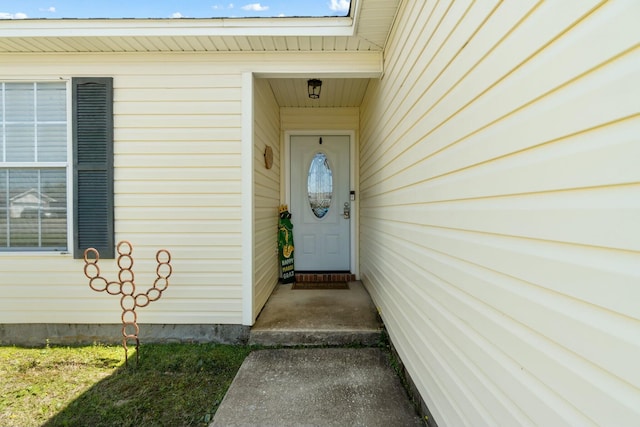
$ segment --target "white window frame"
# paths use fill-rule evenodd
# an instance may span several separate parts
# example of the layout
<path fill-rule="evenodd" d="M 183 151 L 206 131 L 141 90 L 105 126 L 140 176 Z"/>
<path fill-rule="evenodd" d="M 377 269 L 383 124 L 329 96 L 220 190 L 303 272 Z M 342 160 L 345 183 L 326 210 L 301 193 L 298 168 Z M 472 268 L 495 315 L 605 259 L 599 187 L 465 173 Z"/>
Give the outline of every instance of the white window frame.
<path fill-rule="evenodd" d="M 0 168 L 5 170 L 12 169 L 34 169 L 57 168 L 65 168 L 66 174 L 66 195 L 67 199 L 66 208 L 66 249 L 62 250 L 58 250 L 43 248 L 33 248 L 19 249 L 0 247 L 0 256 L 14 256 L 18 255 L 31 256 L 35 254 L 40 255 L 70 255 L 74 246 L 73 235 L 73 146 L 72 99 L 71 78 L 60 78 L 35 78 L 31 79 L 17 78 L 4 78 L 0 79 L 0 85 L 4 89 L 5 83 L 27 83 L 31 84 L 42 83 L 65 83 L 66 109 L 66 140 L 67 156 L 65 162 L 5 162 L 0 160 Z M 4 128 L 6 124 L 4 119 L 0 124 L 2 128 L 2 133 L 1 138 L 4 138 L 6 134 Z M 5 159 L 6 141 L 3 141 L 2 147 L 3 151 L 0 159 Z M 3 106 L 3 112 L 7 111 L 4 97 L 2 98 Z"/>

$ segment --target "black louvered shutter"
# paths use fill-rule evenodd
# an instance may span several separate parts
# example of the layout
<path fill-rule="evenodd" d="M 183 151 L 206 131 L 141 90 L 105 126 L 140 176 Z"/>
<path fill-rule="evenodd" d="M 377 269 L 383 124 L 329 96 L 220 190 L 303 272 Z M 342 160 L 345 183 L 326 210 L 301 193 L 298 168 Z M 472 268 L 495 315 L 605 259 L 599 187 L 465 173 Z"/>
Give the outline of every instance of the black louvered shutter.
<path fill-rule="evenodd" d="M 98 250 L 101 258 L 115 258 L 114 233 L 113 172 L 113 78 L 72 78 L 73 119 L 74 227 L 74 258 L 82 258 L 85 249 L 92 247 Z"/>

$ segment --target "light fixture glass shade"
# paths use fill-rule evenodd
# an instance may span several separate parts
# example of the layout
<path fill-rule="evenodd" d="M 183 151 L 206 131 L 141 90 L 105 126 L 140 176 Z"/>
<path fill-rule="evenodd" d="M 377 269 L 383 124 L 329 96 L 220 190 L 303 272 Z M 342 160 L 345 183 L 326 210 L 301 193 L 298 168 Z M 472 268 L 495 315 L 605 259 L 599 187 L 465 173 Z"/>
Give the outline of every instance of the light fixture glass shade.
<path fill-rule="evenodd" d="M 322 82 L 321 80 L 315 79 L 312 79 L 308 80 L 308 94 L 309 98 L 314 99 L 319 99 L 321 90 Z"/>

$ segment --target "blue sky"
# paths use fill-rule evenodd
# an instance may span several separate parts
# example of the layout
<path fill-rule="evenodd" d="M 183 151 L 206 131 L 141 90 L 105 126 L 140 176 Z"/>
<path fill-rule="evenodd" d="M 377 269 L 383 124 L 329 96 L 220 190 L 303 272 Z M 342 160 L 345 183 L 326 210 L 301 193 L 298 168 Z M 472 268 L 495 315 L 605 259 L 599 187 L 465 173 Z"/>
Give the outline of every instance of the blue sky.
<path fill-rule="evenodd" d="M 41 18 L 55 19 L 66 18 L 182 18 L 245 17 L 313 16 L 343 16 L 348 15 L 350 0 L 263 0 L 259 1 L 249 0 L 160 0 L 152 1 L 134 0 L 0 0 L 0 19 L 18 19 Z"/>

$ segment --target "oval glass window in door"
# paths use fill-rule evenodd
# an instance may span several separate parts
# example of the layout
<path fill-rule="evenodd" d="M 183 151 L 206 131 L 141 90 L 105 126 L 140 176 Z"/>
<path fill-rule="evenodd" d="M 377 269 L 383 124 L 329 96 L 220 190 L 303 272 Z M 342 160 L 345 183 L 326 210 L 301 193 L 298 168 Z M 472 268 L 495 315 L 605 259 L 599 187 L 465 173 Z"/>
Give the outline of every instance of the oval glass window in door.
<path fill-rule="evenodd" d="M 311 210 L 318 219 L 324 218 L 331 206 L 333 187 L 333 181 L 332 172 L 327 160 L 326 154 L 320 152 L 315 154 L 309 167 L 307 187 L 308 191 L 308 197 Z"/>

